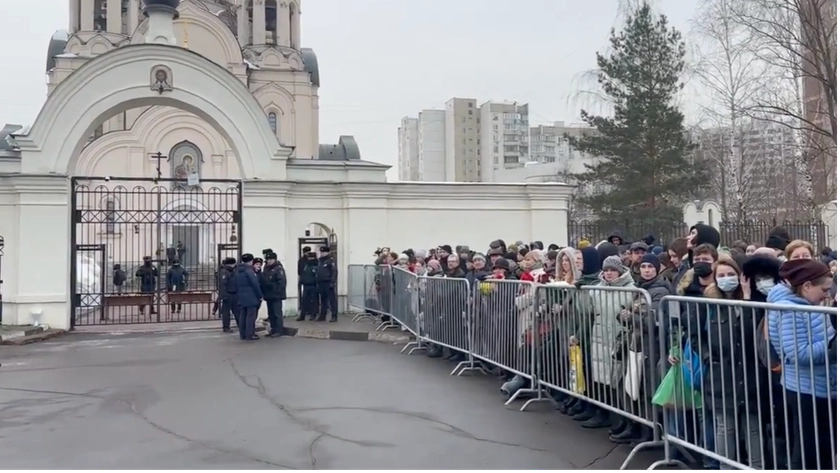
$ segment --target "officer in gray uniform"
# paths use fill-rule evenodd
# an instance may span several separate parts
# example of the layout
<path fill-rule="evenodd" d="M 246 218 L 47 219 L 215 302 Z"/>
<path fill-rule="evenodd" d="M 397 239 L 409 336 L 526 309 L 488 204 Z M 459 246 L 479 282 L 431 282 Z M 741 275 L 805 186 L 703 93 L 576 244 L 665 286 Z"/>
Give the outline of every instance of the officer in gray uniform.
<path fill-rule="evenodd" d="M 337 306 L 337 267 L 331 256 L 329 247 L 323 245 L 320 249 L 320 256 L 316 271 L 316 285 L 320 306 L 320 313 L 317 321 L 325 321 L 328 307 L 331 314 L 330 322 L 336 322 L 338 313 Z"/>

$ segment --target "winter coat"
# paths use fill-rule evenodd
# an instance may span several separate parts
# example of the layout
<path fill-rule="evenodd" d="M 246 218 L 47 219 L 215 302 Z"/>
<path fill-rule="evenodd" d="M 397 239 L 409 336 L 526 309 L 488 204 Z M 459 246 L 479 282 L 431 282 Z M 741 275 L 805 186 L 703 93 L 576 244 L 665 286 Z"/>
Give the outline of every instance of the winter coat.
<path fill-rule="evenodd" d="M 237 290 L 234 272 L 234 267 L 222 266 L 218 273 L 218 291 L 221 298 L 226 301 L 231 302 L 235 302 L 237 298 Z"/>
<path fill-rule="evenodd" d="M 781 283 L 772 288 L 768 296 L 768 303 L 790 306 L 790 310 L 767 309 L 769 341 L 780 356 L 782 363 L 782 384 L 789 391 L 813 395 L 820 398 L 837 398 L 837 385 L 836 331 L 827 314 L 808 311 L 809 302 L 794 293 L 787 285 Z"/>
<path fill-rule="evenodd" d="M 166 277 L 167 291 L 180 292 L 185 290 L 188 282 L 188 272 L 181 266 L 172 266 L 167 272 Z"/>
<path fill-rule="evenodd" d="M 140 279 L 140 290 L 144 293 L 150 293 L 154 292 L 157 284 L 158 272 L 157 267 L 150 265 L 146 266 L 145 264 L 136 270 L 135 277 Z"/>
<path fill-rule="evenodd" d="M 263 296 L 256 273 L 250 264 L 241 263 L 235 269 L 235 277 L 237 292 L 239 306 L 246 308 L 252 308 L 260 306 Z"/>
<path fill-rule="evenodd" d="M 470 288 L 474 288 L 477 282 L 481 282 L 491 276 L 491 272 L 486 269 L 477 270 L 473 269 L 467 273 L 466 278 L 469 284 Z"/>
<path fill-rule="evenodd" d="M 285 270 L 283 266 L 279 261 L 271 265 L 267 265 L 260 274 L 259 278 L 261 290 L 266 300 L 285 300 L 287 296 L 287 278 Z"/>
<path fill-rule="evenodd" d="M 590 366 L 592 381 L 611 386 L 617 387 L 623 373 L 620 366 L 615 360 L 614 356 L 625 331 L 623 325 L 616 319 L 623 307 L 628 307 L 633 303 L 634 292 L 610 291 L 594 289 L 591 293 L 592 306 L 594 311 L 594 317 L 591 332 L 589 347 Z M 634 286 L 632 275 L 629 270 L 610 283 L 602 278 L 599 287 L 622 287 L 629 288 Z"/>
<path fill-rule="evenodd" d="M 116 268 L 118 269 L 114 269 L 113 276 L 113 282 L 114 286 L 122 286 L 125 282 L 127 278 L 125 273 L 122 269 Z"/>
<path fill-rule="evenodd" d="M 318 260 L 314 258 L 310 259 L 308 258 L 304 260 L 305 265 L 301 268 L 299 278 L 299 284 L 305 286 L 316 286 L 317 276 Z"/>
<path fill-rule="evenodd" d="M 765 389 L 759 394 L 760 387 L 767 385 L 767 370 L 759 364 L 756 354 L 755 336 L 759 313 L 752 308 L 720 305 L 711 301 L 701 313 L 705 317 L 703 337 L 696 337 L 692 344 L 694 351 L 698 353 L 702 361 L 703 379 L 703 391 L 707 406 L 713 407 L 717 410 L 739 410 L 748 408 L 750 413 L 758 413 L 761 409 L 759 402 L 769 402 L 769 392 Z M 709 286 L 705 292 L 706 298 L 725 300 L 722 292 L 715 286 Z"/>
<path fill-rule="evenodd" d="M 324 284 L 335 288 L 337 281 L 337 273 L 338 273 L 336 265 L 330 256 L 324 256 L 319 258 L 316 273 L 316 280 L 319 285 Z"/>
<path fill-rule="evenodd" d="M 643 280 L 636 284 L 638 288 L 645 290 L 650 296 L 650 307 L 646 298 L 636 293 L 632 306 L 628 308 L 632 317 L 623 324 L 633 333 L 628 348 L 636 352 L 643 352 L 648 360 L 659 361 L 659 342 L 660 308 L 661 302 L 664 297 L 672 294 L 671 288 L 664 276 L 660 274 L 653 279 L 648 281 Z"/>

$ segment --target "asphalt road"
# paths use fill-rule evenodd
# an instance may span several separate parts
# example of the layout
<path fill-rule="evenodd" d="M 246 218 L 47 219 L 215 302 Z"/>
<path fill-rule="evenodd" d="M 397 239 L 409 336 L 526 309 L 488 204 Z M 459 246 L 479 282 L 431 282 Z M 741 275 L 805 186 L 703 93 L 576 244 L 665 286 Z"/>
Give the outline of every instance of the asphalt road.
<path fill-rule="evenodd" d="M 587 431 L 544 405 L 520 413 L 517 406 L 505 407 L 495 378 L 482 376 L 450 377 L 450 362 L 399 354 L 399 347 L 381 343 L 284 338 L 246 343 L 231 335 L 198 332 L 181 334 L 69 335 L 49 342 L 21 347 L 0 347 L 0 463 L 4 469 L 186 469 L 284 468 L 289 469 L 617 469 L 630 450 L 610 444 L 604 431 Z M 646 468 L 650 456 L 637 465 Z"/>

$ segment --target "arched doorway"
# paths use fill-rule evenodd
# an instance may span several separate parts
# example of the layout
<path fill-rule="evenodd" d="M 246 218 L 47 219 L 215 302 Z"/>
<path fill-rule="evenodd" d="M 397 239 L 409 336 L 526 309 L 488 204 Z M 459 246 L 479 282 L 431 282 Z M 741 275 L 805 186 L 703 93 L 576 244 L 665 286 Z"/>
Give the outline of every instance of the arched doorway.
<path fill-rule="evenodd" d="M 214 274 L 223 250 L 239 244 L 242 182 L 202 180 L 198 153 L 182 153 L 179 163 L 171 163 L 170 149 L 145 158 L 155 161 L 157 172 L 145 177 L 77 176 L 77 160 L 90 135 L 104 121 L 128 109 L 158 105 L 182 109 L 197 115 L 221 134 L 233 150 L 243 179 L 285 179 L 285 162 L 292 150 L 281 146 L 265 119 L 264 112 L 245 84 L 226 69 L 186 49 L 164 45 L 144 44 L 123 47 L 90 60 L 58 85 L 47 100 L 36 121 L 27 134 L 15 137 L 21 151 L 21 173 L 49 178 L 50 205 L 21 207 L 18 218 L 20 231 L 15 253 L 26 253 L 30 242 L 43 241 L 44 233 L 53 237 L 48 248 L 41 248 L 42 256 L 58 265 L 48 276 L 32 274 L 16 264 L 16 294 L 50 294 L 49 304 L 36 300 L 15 305 L 18 316 L 32 309 L 41 311 L 42 319 L 54 327 L 67 328 L 87 317 L 86 323 L 124 323 L 187 320 L 209 317 Z M 163 295 L 168 291 L 166 250 L 170 239 L 177 242 L 179 230 L 182 239 L 192 239 L 197 255 L 190 260 L 194 266 L 187 291 L 208 310 L 171 317 L 160 309 L 174 300 Z M 145 256 L 151 257 L 158 270 L 149 292 L 138 284 L 135 270 Z M 172 165 L 180 174 L 161 179 L 160 166 Z M 121 289 L 114 283 L 117 263 L 126 276 Z M 56 176 L 70 176 L 70 187 L 53 184 Z M 143 298 L 117 297 L 130 283 L 138 286 L 127 292 Z M 169 205 L 180 199 L 200 202 L 203 206 Z M 90 269 L 91 278 L 79 277 L 82 266 Z M 156 318 L 148 311 L 149 305 L 158 307 Z M 112 316 L 109 307 L 118 309 L 119 317 Z M 202 229 L 196 233 L 188 228 L 197 226 Z M 56 199 L 63 194 L 66 205 Z M 115 199 L 97 198 L 115 194 Z M 83 202 L 80 196 L 92 197 Z"/>

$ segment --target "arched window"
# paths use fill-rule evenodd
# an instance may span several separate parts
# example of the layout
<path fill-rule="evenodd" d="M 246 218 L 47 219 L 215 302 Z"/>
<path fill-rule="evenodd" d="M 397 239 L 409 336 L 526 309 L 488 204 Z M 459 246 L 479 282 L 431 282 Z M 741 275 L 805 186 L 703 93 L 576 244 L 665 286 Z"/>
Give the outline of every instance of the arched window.
<path fill-rule="evenodd" d="M 116 199 L 110 195 L 104 198 L 103 206 L 105 215 L 103 220 L 105 224 L 105 233 L 110 234 L 116 233 L 117 207 Z"/>
<path fill-rule="evenodd" d="M 271 112 L 268 114 L 268 118 L 269 124 L 272 130 L 276 135 L 277 133 L 277 115 L 275 112 Z"/>

